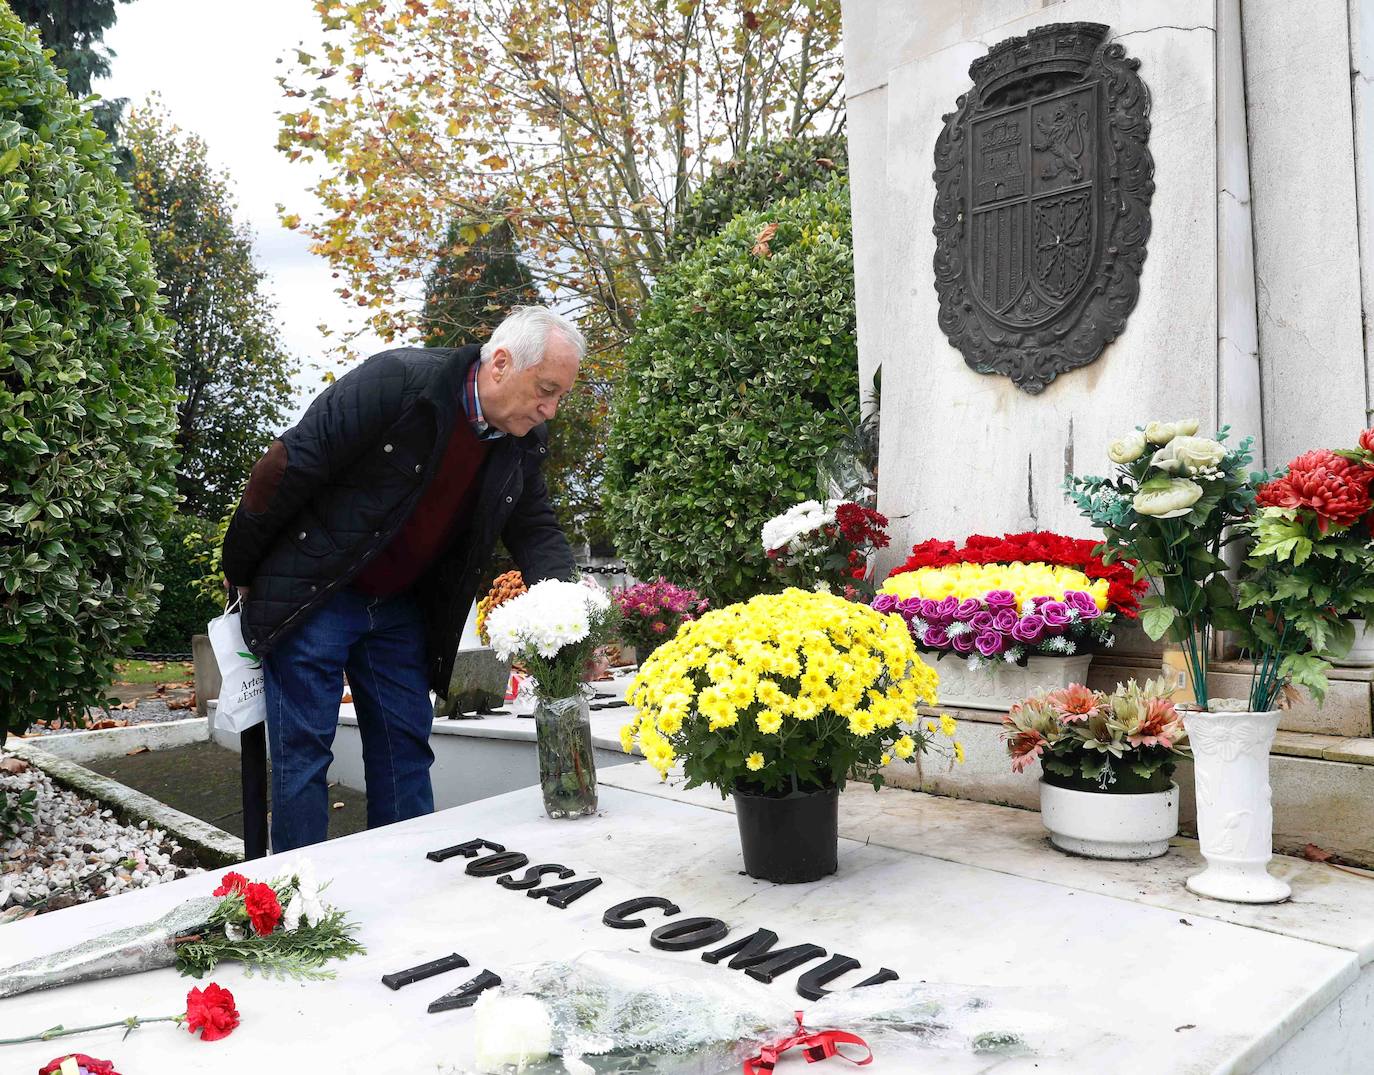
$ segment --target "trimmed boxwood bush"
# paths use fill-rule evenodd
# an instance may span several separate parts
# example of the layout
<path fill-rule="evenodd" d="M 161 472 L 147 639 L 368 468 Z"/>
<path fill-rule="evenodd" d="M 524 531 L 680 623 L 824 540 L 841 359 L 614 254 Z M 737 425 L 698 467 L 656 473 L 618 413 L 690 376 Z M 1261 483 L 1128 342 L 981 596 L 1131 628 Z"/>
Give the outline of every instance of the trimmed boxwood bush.
<path fill-rule="evenodd" d="M 844 134 L 826 136 L 804 137 L 770 143 L 719 165 L 693 194 L 670 239 L 668 256 L 675 261 L 703 239 L 714 236 L 738 213 L 766 208 L 784 199 L 822 190 L 838 179 L 848 180 L 847 144 Z"/>
<path fill-rule="evenodd" d="M 32 33 L 0 3 L 0 362 L 0 738 L 39 717 L 78 715 L 102 698 L 114 661 L 157 606 L 151 580 L 159 553 L 158 534 L 170 513 L 174 487 L 174 373 L 168 356 L 169 326 L 160 311 L 148 245 L 113 168 L 111 149 L 71 97 Z"/>
<path fill-rule="evenodd" d="M 608 456 L 607 505 L 622 556 L 638 578 L 659 576 L 699 588 L 716 604 L 747 598 L 768 585 L 759 529 L 768 517 L 817 494 L 817 463 L 857 418 L 859 402 L 850 216 L 847 187 L 838 181 L 824 191 L 781 202 L 768 211 L 742 214 L 661 277 L 627 347 L 627 372 L 617 390 Z M 770 223 L 777 229 L 764 246 L 758 239 Z"/>

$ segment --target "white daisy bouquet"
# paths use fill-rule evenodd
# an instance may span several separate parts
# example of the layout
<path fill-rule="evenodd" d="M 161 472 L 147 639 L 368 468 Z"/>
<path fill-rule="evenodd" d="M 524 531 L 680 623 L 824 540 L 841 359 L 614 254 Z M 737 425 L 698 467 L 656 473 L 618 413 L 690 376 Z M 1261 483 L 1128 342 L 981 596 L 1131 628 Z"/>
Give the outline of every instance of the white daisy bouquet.
<path fill-rule="evenodd" d="M 607 642 L 615 631 L 619 615 L 606 591 L 590 579 L 578 583 L 553 579 L 538 583 L 523 594 L 508 600 L 490 613 L 486 625 L 491 644 L 500 658 L 514 660 L 526 667 L 536 682 L 538 696 L 546 701 L 577 695 L 585 666 L 599 646 Z"/>

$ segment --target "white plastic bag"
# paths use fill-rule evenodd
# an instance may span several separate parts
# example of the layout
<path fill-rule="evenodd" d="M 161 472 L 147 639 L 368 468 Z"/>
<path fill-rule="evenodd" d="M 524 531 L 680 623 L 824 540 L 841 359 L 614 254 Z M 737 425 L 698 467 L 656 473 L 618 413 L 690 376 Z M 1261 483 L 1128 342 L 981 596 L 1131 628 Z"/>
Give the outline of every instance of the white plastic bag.
<path fill-rule="evenodd" d="M 217 730 L 240 732 L 265 721 L 265 679 L 261 661 L 250 652 L 244 642 L 240 623 L 239 600 L 236 595 L 222 615 L 209 623 L 208 632 L 222 679 L 214 724 Z"/>

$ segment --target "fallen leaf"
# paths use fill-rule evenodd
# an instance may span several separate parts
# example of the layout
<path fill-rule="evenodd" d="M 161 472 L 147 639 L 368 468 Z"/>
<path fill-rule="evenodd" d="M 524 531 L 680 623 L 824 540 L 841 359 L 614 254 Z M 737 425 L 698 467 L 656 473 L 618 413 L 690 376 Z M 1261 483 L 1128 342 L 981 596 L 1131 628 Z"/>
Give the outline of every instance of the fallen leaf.
<path fill-rule="evenodd" d="M 6 757 L 0 760 L 0 771 L 12 774 L 17 774 L 25 772 L 29 767 L 29 762 L 23 758 L 15 757 Z"/>
<path fill-rule="evenodd" d="M 343 696 L 341 700 L 341 704 L 350 704 L 354 701 L 351 692 L 346 692 Z"/>
<path fill-rule="evenodd" d="M 1187 926 L 1192 926 L 1193 924 L 1185 918 L 1180 918 L 1179 920 L 1180 924 Z"/>
<path fill-rule="evenodd" d="M 1196 1024 L 1185 1024 L 1175 1028 L 1175 1032 L 1194 1029 L 1196 1028 Z"/>
<path fill-rule="evenodd" d="M 771 256 L 770 240 L 777 234 L 777 223 L 769 223 L 763 227 L 756 237 L 752 252 L 756 256 L 766 258 Z"/>
<path fill-rule="evenodd" d="M 332 804 L 332 808 L 336 810 L 344 808 L 346 804 L 342 801 L 337 801 Z"/>
<path fill-rule="evenodd" d="M 127 756 L 137 755 L 142 753 L 149 752 L 150 748 L 144 745 L 125 752 Z"/>
<path fill-rule="evenodd" d="M 1318 862 L 1325 862 L 1333 857 L 1333 853 L 1325 850 L 1312 843 L 1307 843 L 1303 850 L 1303 857 L 1309 861 Z"/>

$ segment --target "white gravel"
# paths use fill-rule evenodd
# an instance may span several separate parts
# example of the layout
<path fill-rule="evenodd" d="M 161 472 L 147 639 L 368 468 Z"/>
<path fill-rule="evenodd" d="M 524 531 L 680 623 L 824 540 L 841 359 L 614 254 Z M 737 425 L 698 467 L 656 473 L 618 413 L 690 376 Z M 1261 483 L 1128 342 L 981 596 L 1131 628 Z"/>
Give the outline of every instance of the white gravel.
<path fill-rule="evenodd" d="M 0 840 L 0 923 L 168 881 L 201 871 L 190 851 L 144 820 L 136 826 L 121 824 L 109 809 L 57 785 L 37 767 L 29 764 L 22 772 L 12 773 L 0 769 L 0 787 L 12 800 L 30 787 L 38 791 L 32 824 L 21 825 L 17 837 Z"/>

